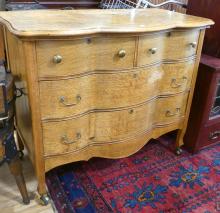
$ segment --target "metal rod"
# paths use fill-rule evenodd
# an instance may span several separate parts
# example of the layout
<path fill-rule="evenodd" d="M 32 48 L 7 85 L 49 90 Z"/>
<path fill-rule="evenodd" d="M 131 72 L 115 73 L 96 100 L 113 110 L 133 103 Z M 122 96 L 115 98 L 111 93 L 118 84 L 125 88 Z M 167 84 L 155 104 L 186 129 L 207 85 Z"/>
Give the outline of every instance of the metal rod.
<path fill-rule="evenodd" d="M 154 4 L 147 0 L 137 0 L 135 3 L 134 0 L 101 0 L 100 4 L 102 9 L 124 9 L 141 8 L 154 8 L 161 7 L 168 4 L 174 5 L 173 4 L 181 6 L 185 8 L 186 8 L 187 5 L 184 3 L 177 0 L 168 0 L 158 4 Z"/>
<path fill-rule="evenodd" d="M 163 2 L 159 4 L 154 4 L 146 0 L 143 0 L 144 3 L 149 5 L 149 7 L 153 7 L 154 8 L 163 6 L 167 4 L 175 4 L 183 6 L 185 6 L 185 4 L 181 2 L 174 0 L 170 0 Z"/>

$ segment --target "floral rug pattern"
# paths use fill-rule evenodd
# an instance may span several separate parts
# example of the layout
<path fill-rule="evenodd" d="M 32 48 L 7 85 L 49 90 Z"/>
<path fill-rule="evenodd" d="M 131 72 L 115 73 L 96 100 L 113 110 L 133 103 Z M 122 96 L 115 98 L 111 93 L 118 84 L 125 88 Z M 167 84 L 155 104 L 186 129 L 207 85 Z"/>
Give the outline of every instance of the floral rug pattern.
<path fill-rule="evenodd" d="M 87 162 L 79 162 L 60 167 L 50 171 L 47 175 L 47 184 L 50 195 L 58 212 L 63 213 L 106 213 L 110 212 L 119 213 L 134 213 L 138 212 L 145 213 L 211 213 L 220 212 L 220 172 L 220 143 L 205 149 L 193 155 L 185 151 L 181 156 L 176 156 L 171 148 L 173 140 L 172 137 L 166 136 L 156 141 L 152 141 L 135 154 L 129 157 L 117 160 L 94 158 Z"/>

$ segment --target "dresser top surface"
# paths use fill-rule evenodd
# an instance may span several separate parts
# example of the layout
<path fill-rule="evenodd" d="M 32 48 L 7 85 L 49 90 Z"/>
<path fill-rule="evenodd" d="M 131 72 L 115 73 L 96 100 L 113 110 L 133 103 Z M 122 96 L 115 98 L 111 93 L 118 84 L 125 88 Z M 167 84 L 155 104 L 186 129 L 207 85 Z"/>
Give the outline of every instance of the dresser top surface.
<path fill-rule="evenodd" d="M 121 10 L 107 10 L 95 9 L 93 10 L 42 10 L 22 11 L 0 12 L 0 22 L 7 26 L 10 32 L 20 37 L 37 37 L 70 36 L 84 35 L 100 33 L 123 33 L 152 32 L 177 28 L 187 28 L 206 27 L 214 23 L 209 19 L 192 16 L 160 9 L 143 9 Z"/>

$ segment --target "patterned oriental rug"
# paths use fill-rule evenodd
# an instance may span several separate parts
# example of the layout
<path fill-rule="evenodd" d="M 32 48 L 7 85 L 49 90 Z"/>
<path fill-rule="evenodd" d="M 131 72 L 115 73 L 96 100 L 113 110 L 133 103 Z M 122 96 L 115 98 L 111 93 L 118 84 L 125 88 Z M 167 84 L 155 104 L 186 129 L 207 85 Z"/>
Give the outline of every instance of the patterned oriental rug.
<path fill-rule="evenodd" d="M 174 141 L 170 136 L 166 136 L 158 140 L 151 141 L 137 153 L 129 157 L 121 159 L 115 160 L 95 158 L 87 162 L 79 162 L 60 167 L 50 171 L 47 175 L 47 184 L 50 195 L 58 212 L 63 213 L 106 213 L 110 212 L 119 213 L 186 213 L 190 212 L 197 213 L 211 213 L 220 212 L 220 144 L 204 149 L 197 154 L 193 155 L 184 151 L 181 156 L 176 156 L 171 148 Z"/>

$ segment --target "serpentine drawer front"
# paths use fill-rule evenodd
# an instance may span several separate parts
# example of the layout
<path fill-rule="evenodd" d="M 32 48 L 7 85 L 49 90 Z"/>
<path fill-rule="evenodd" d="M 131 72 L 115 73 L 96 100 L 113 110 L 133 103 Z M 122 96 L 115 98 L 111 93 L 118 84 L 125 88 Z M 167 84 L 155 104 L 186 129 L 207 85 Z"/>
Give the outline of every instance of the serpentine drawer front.
<path fill-rule="evenodd" d="M 173 97 L 160 98 L 152 100 L 140 106 L 116 111 L 99 111 L 84 114 L 65 121 L 61 121 L 44 123 L 43 128 L 44 151 L 46 156 L 53 154 L 57 154 L 76 150 L 84 147 L 90 144 L 101 143 L 105 144 L 120 141 L 138 134 L 144 134 L 152 129 L 178 121 L 184 117 L 188 97 L 188 93 L 177 95 Z M 58 130 L 54 132 L 54 128 Z M 55 128 L 59 126 L 59 129 Z M 67 127 L 71 126 L 71 128 Z"/>
<path fill-rule="evenodd" d="M 35 168 L 39 185 L 38 190 L 41 195 L 46 193 L 45 180 L 45 172 L 60 165 L 82 160 L 87 160 L 93 157 L 118 158 L 130 155 L 138 151 L 152 138 L 157 138 L 170 131 L 178 130 L 178 137 L 175 145 L 178 151 L 183 142 L 189 114 L 205 30 L 209 26 L 213 24 L 211 20 L 158 9 L 138 10 L 74 10 L 70 11 L 54 10 L 44 10 L 19 12 L 0 12 L 0 21 L 4 27 L 8 67 L 17 78 L 17 86 L 25 92 L 16 102 L 16 127 L 20 137 L 27 147 L 31 159 Z"/>
<path fill-rule="evenodd" d="M 99 37 L 88 38 L 78 39 L 70 41 L 39 41 L 37 44 L 37 60 L 39 68 L 39 77 L 64 76 L 77 74 L 97 70 L 107 70 L 118 69 L 133 68 L 134 57 L 135 51 L 135 37 L 127 37 L 123 38 L 117 37 L 113 38 Z"/>
<path fill-rule="evenodd" d="M 157 62 L 163 60 L 163 61 L 172 60 L 176 60 L 186 58 L 195 55 L 198 43 L 199 35 L 199 31 L 197 30 L 190 31 L 175 31 L 155 34 L 143 36 L 140 36 L 139 45 L 139 49 L 137 61 L 138 66 L 140 66 Z"/>
<path fill-rule="evenodd" d="M 158 96 L 176 94 L 190 89 L 195 60 L 191 60 L 186 62 L 159 65 L 136 69 L 122 71 L 110 72 L 105 71 L 100 73 L 84 75 L 80 78 L 78 76 L 67 80 L 51 81 L 41 81 L 40 84 L 41 111 L 43 120 L 47 119 L 62 118 L 84 113 L 96 109 L 110 109 L 126 107 L 146 102 Z"/>
<path fill-rule="evenodd" d="M 170 59 L 172 60 L 186 58 L 195 55 L 197 47 L 199 35 L 199 30 L 194 31 L 180 31 L 149 35 L 137 37 L 137 36 L 121 38 L 119 37 L 113 38 L 97 37 L 78 39 L 71 41 L 39 41 L 37 44 L 37 61 L 39 69 L 39 76 L 43 77 L 64 76 L 77 74 L 85 72 L 101 70 L 114 70 L 132 68 L 135 66 L 135 46 L 137 43 L 138 38 L 139 40 L 137 54 L 137 62 L 138 66 L 145 65 Z"/>

